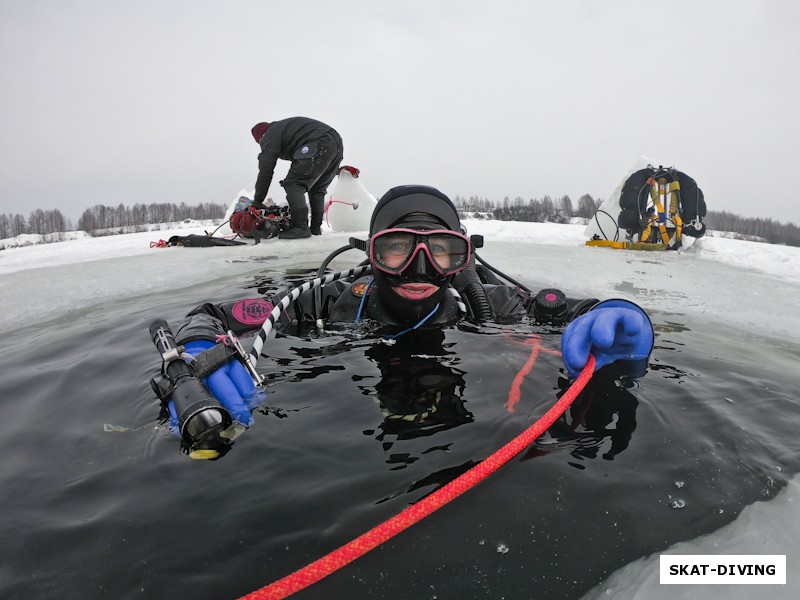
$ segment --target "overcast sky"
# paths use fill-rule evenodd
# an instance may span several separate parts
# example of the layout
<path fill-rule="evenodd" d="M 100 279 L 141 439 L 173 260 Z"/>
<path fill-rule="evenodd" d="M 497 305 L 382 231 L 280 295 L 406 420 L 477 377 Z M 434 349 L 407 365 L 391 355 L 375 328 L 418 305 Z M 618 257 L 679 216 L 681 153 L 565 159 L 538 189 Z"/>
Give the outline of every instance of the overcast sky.
<path fill-rule="evenodd" d="M 242 188 L 254 188 L 258 149 L 249 132 L 253 124 L 302 114 L 335 126 L 345 140 L 345 163 L 362 169 L 362 183 L 377 197 L 395 184 L 431 184 L 452 196 L 478 195 L 494 200 L 569 195 L 575 205 L 582 194 L 606 198 L 640 156 L 683 170 L 698 181 L 710 209 L 798 222 L 795 175 L 800 157 L 800 3 L 789 0 L 643 0 L 390 1 L 112 1 L 0 0 L 0 212 L 29 214 L 34 208 L 59 209 L 73 220 L 93 204 L 230 202 Z M 277 182 L 288 166 L 279 169 L 269 196 L 284 198 Z"/>

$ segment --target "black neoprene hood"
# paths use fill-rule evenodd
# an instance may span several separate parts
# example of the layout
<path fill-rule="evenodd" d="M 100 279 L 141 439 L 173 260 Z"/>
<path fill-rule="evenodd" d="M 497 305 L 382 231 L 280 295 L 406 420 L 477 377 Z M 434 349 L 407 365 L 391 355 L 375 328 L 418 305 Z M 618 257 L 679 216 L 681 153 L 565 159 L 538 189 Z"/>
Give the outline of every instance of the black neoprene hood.
<path fill-rule="evenodd" d="M 432 215 L 443 222 L 447 228 L 453 231 L 460 231 L 460 221 L 455 207 L 450 199 L 440 191 L 432 187 L 417 185 L 406 185 L 390 189 L 378 202 L 372 214 L 370 226 L 370 235 L 391 227 L 412 213 L 424 213 Z"/>

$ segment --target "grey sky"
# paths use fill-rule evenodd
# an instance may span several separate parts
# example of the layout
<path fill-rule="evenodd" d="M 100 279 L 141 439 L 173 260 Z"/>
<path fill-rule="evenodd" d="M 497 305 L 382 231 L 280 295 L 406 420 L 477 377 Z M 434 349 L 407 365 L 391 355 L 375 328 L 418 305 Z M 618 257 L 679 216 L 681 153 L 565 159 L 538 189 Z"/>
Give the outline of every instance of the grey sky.
<path fill-rule="evenodd" d="M 27 214 L 34 208 L 58 208 L 73 220 L 94 203 L 230 202 L 240 189 L 254 187 L 258 148 L 248 132 L 253 123 L 304 114 L 334 126 L 345 139 L 345 163 L 362 169 L 362 183 L 377 197 L 394 184 L 432 184 L 450 195 L 478 195 L 493 199 L 570 195 L 574 203 L 584 193 L 606 198 L 641 154 L 689 173 L 700 183 L 710 209 L 798 222 L 793 181 L 800 135 L 800 3 L 787 0 L 589 1 L 315 1 L 82 1 L 0 0 L 0 211 Z M 270 195 L 283 198 L 276 177 Z"/>

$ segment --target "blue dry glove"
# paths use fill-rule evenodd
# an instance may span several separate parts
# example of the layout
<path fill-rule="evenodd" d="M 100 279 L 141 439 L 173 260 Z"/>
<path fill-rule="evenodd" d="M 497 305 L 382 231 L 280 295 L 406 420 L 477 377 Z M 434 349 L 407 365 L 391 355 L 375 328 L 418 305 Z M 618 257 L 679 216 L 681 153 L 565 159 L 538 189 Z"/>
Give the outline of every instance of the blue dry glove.
<path fill-rule="evenodd" d="M 249 373 L 239 360 L 231 359 L 221 367 L 202 380 L 205 385 L 211 393 L 231 415 L 234 420 L 246 426 L 250 425 L 253 419 L 251 411 L 257 403 L 257 390 Z M 184 344 L 186 353 L 195 356 L 214 346 L 215 342 L 204 340 L 197 340 Z M 169 401 L 169 408 L 172 424 L 177 427 L 178 419 L 172 401 Z"/>
<path fill-rule="evenodd" d="M 580 316 L 569 324 L 562 337 L 562 353 L 565 365 L 570 376 L 576 378 L 585 365 L 590 353 L 595 357 L 596 363 L 595 370 L 618 360 L 642 360 L 647 359 L 653 347 L 654 337 L 653 328 L 647 313 L 635 304 L 625 300 L 615 299 L 602 302 L 596 305 L 587 313 Z"/>

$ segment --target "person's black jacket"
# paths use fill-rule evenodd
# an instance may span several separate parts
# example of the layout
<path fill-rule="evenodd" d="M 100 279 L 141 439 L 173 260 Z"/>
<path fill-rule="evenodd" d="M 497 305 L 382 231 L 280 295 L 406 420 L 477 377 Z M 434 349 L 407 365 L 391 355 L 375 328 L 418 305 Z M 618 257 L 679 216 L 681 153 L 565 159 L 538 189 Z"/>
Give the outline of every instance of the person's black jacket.
<path fill-rule="evenodd" d="M 319 121 L 305 117 L 292 117 L 271 123 L 261 138 L 260 145 L 262 150 L 258 157 L 259 165 L 259 172 L 256 183 L 253 201 L 257 204 L 263 203 L 270 187 L 276 164 L 278 159 L 291 161 L 298 149 L 329 134 L 335 139 L 339 139 L 338 133 L 331 127 Z"/>

